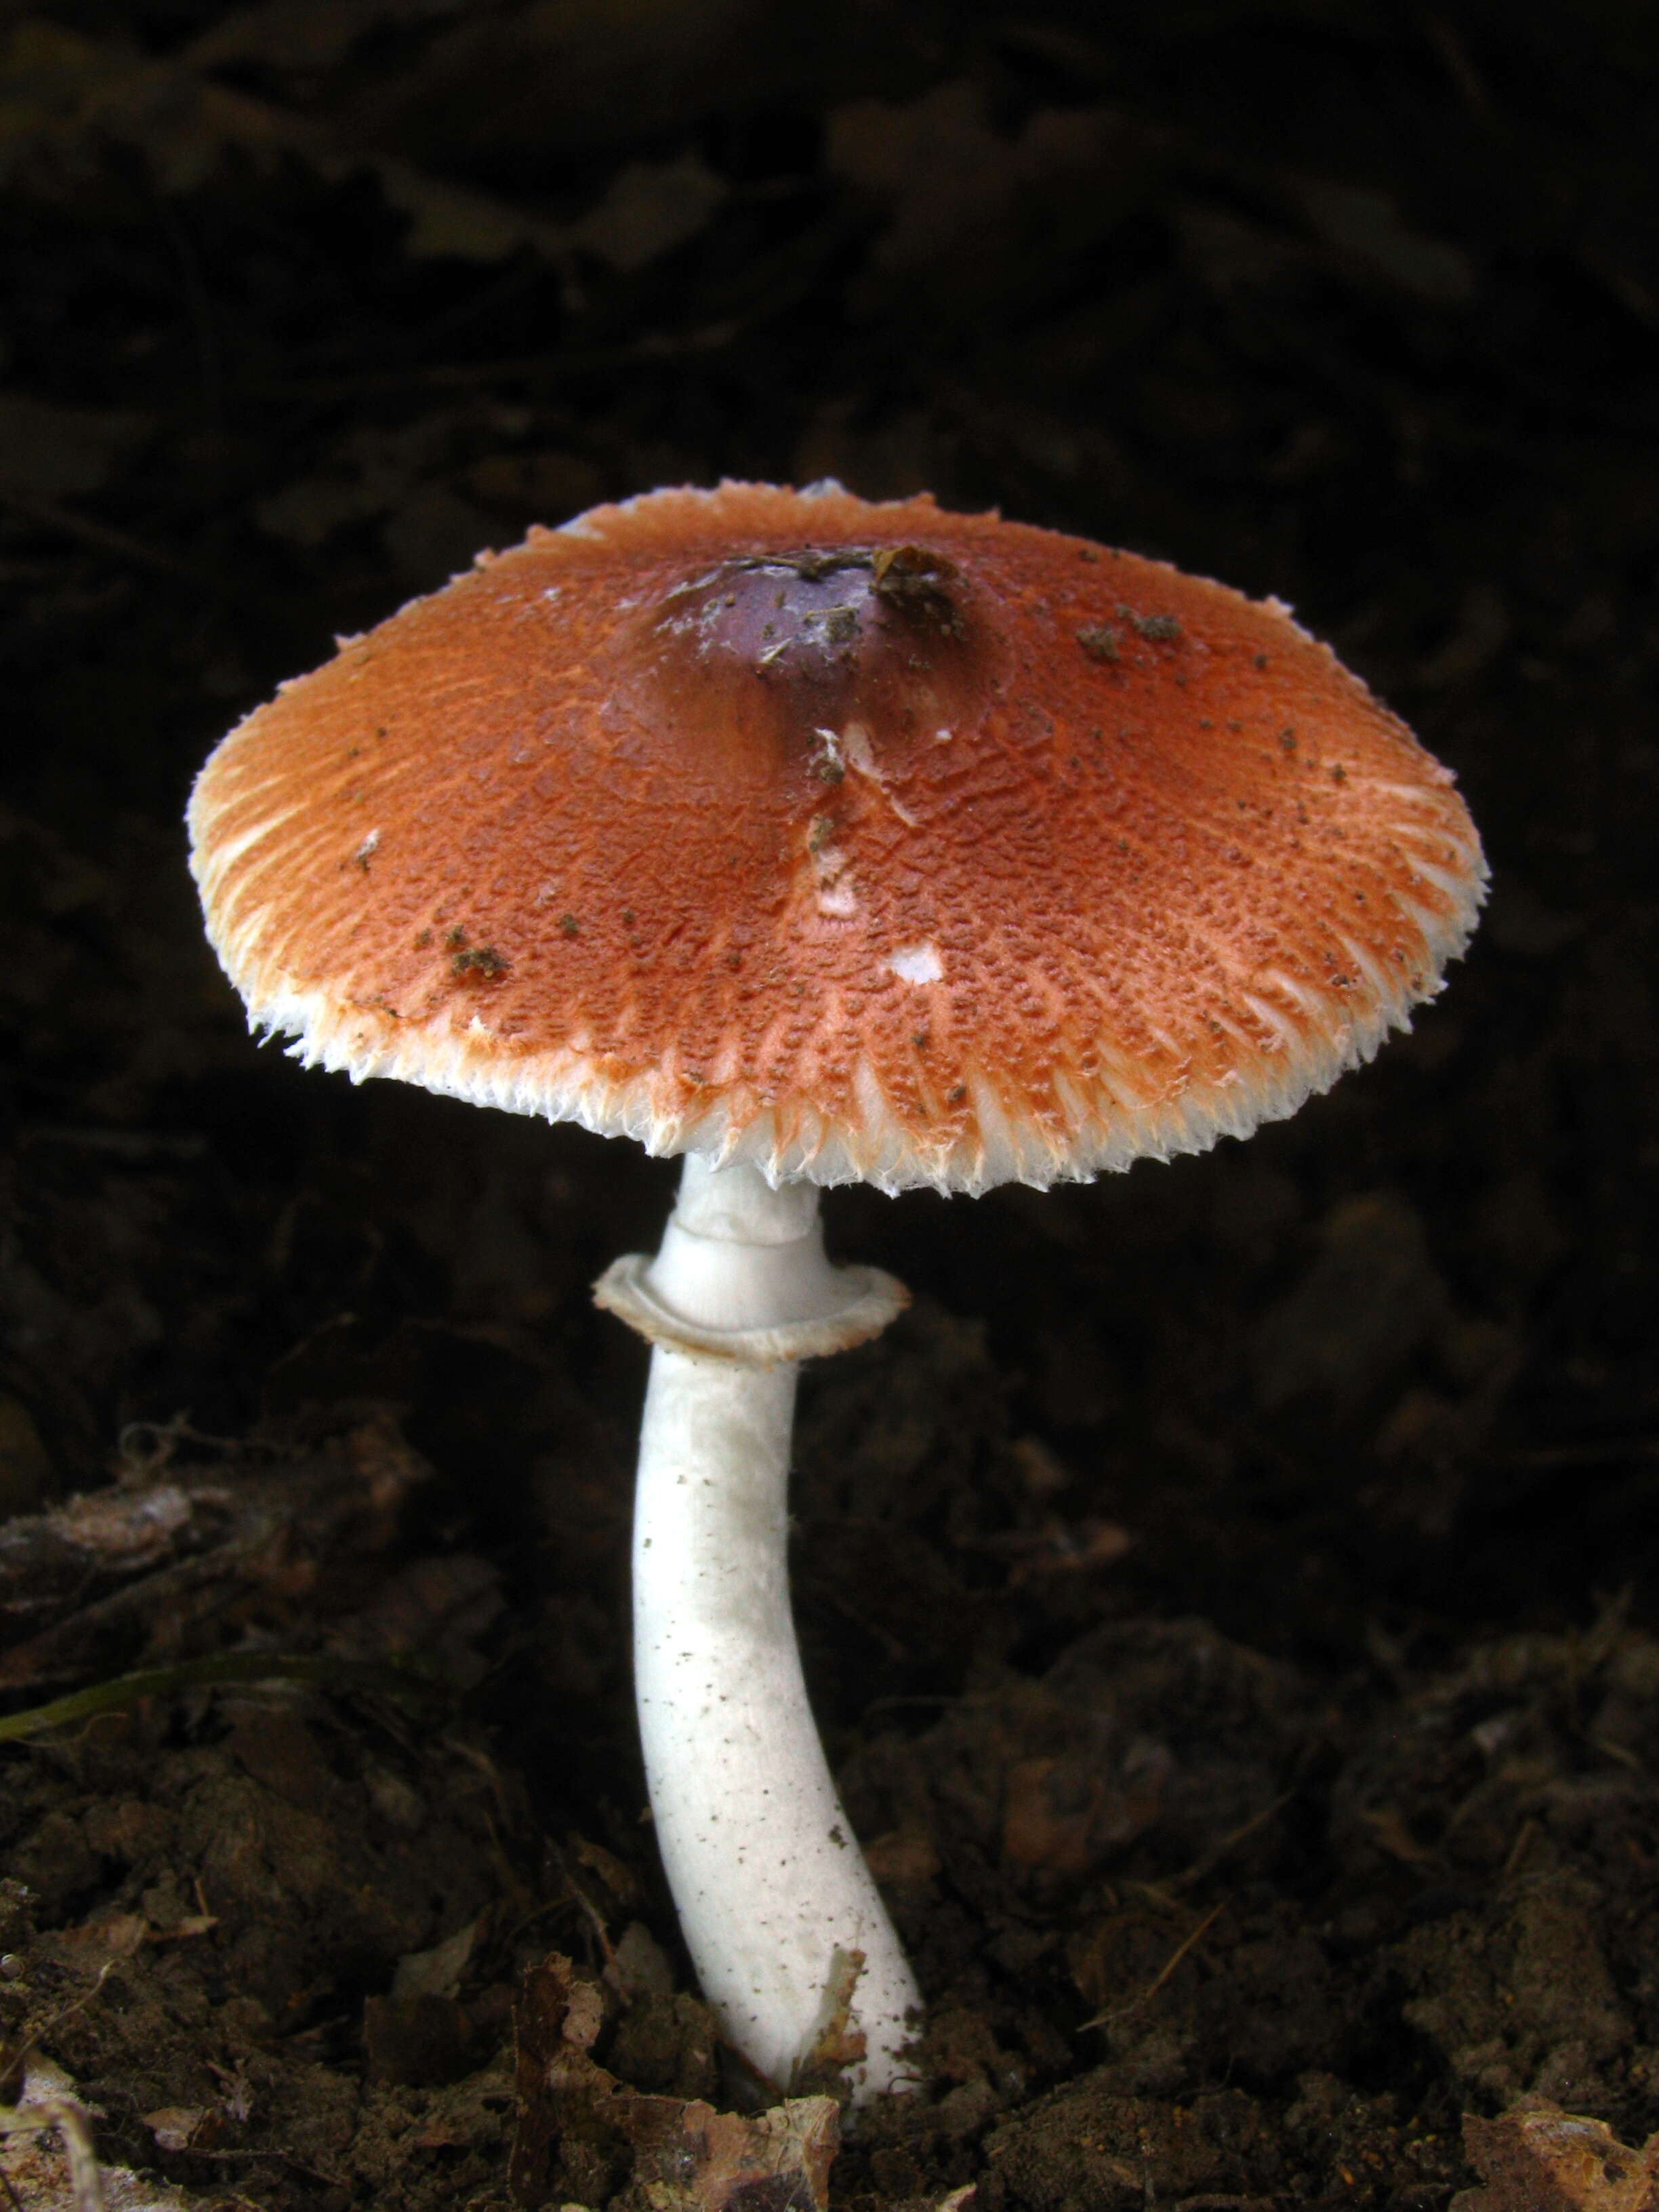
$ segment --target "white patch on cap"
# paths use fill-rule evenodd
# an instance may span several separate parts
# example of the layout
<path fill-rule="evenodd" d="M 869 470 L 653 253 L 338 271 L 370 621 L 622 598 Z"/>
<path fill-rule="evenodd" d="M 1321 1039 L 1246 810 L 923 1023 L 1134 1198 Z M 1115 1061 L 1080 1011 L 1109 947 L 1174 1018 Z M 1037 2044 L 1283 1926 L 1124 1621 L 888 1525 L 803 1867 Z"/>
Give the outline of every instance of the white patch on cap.
<path fill-rule="evenodd" d="M 888 956 L 885 965 L 902 981 L 917 986 L 939 981 L 944 974 L 943 963 L 936 946 L 930 941 L 902 948 Z"/>
<path fill-rule="evenodd" d="M 872 783 L 896 817 L 907 827 L 916 827 L 915 817 L 889 791 L 886 775 L 876 759 L 868 730 L 860 723 L 850 720 L 840 735 L 840 745 L 844 748 L 846 766 Z M 818 732 L 820 737 L 830 738 L 832 732 Z"/>
<path fill-rule="evenodd" d="M 846 856 L 827 841 L 815 844 L 809 842 L 809 853 L 817 883 L 816 902 L 820 913 L 831 918 L 848 919 L 860 910 L 852 873 Z M 829 824 L 823 817 L 818 818 L 827 832 Z"/>

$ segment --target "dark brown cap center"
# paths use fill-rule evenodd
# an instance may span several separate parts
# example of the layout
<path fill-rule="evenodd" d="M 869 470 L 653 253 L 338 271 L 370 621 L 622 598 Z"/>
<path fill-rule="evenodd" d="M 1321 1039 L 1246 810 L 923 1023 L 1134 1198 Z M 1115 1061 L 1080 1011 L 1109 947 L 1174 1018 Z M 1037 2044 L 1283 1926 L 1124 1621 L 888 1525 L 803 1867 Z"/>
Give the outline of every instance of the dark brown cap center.
<path fill-rule="evenodd" d="M 640 646 L 659 702 L 689 742 L 722 753 L 734 744 L 777 771 L 822 782 L 837 732 L 855 723 L 891 767 L 900 765 L 916 737 L 967 713 L 986 679 L 983 626 L 976 618 L 969 580 L 944 556 L 919 545 L 811 550 L 730 558 L 673 587 L 651 611 Z"/>

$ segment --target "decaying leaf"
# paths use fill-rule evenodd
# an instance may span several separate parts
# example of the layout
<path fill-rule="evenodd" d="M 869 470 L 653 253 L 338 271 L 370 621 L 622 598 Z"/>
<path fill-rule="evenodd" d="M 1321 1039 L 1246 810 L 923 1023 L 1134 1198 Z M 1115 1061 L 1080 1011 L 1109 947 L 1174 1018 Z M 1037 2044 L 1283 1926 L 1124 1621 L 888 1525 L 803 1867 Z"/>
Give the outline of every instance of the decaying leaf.
<path fill-rule="evenodd" d="M 474 2021 L 458 1998 L 461 1985 L 479 1942 L 484 1919 L 479 1915 L 431 1949 L 405 1954 L 399 1960 L 389 1995 L 368 1996 L 364 2007 L 364 2033 L 371 2079 L 413 2086 L 440 2086 L 460 2079 L 478 2059 Z"/>
<path fill-rule="evenodd" d="M 0 2105 L 0 2199 L 33 2212 L 191 2212 L 194 2201 L 166 2183 L 137 2175 L 125 2166 L 100 2166 L 88 2111 L 76 2096 L 72 2081 L 51 2061 L 33 2054 L 24 2063 L 22 2085 L 15 2105 Z"/>
<path fill-rule="evenodd" d="M 399 1961 L 392 1984 L 392 1996 L 401 2000 L 431 1995 L 452 1999 L 459 1994 L 461 1981 L 479 1941 L 482 1922 L 481 1915 L 430 1949 L 405 1954 Z"/>
<path fill-rule="evenodd" d="M 471 2022 L 466 2009 L 452 1997 L 425 1992 L 410 1996 L 371 1996 L 365 2000 L 363 2029 L 370 2081 L 418 2087 L 437 2087 L 462 2079 L 477 2063 L 477 2054 Z"/>
<path fill-rule="evenodd" d="M 866 2047 L 863 2033 L 852 2023 L 852 2001 L 866 1962 L 863 1951 L 836 1949 L 831 1954 L 830 1975 L 823 2001 L 818 2027 L 810 2049 L 798 2064 L 790 2087 L 799 2093 L 831 2091 L 841 2080 L 843 2069 L 865 2058 Z"/>
<path fill-rule="evenodd" d="M 0 487 L 52 499 L 77 498 L 100 490 L 127 454 L 142 444 L 150 428 L 137 412 L 67 406 L 16 392 L 0 392 Z"/>
<path fill-rule="evenodd" d="M 1659 2135 L 1652 2136 L 1639 2151 L 1620 2143 L 1602 2121 L 1568 2113 L 1545 2098 L 1526 2097 L 1493 2121 L 1467 2114 L 1462 2125 L 1466 2151 L 1482 2178 L 1482 2185 L 1458 2195 L 1451 2212 L 1650 2212 L 1659 2199 Z"/>
<path fill-rule="evenodd" d="M 827 2097 L 795 2098 L 750 2118 L 730 2112 L 720 2113 L 700 2100 L 680 2105 L 671 2098 L 629 2098 L 629 2131 L 636 2180 L 642 2183 L 654 2212 L 721 2212 L 741 2204 L 744 2212 L 823 2212 L 828 2202 L 828 2175 L 838 2143 L 838 2109 Z"/>
<path fill-rule="evenodd" d="M 388 1545 L 409 1496 L 430 1474 L 389 1423 L 374 1419 L 313 1456 L 294 1455 L 227 1480 L 226 1466 L 103 1490 L 40 1515 L 10 1522 L 0 1536 L 0 1642 L 10 1644 L 0 1662 L 0 1681 L 9 1686 L 118 1673 L 138 1660 L 174 1655 L 218 1620 L 231 1590 L 260 1590 L 274 1602 L 313 1592 L 326 1562 L 373 1556 Z"/>
<path fill-rule="evenodd" d="M 664 163 L 632 161 L 619 170 L 598 203 L 569 228 L 569 242 L 625 272 L 632 272 L 693 237 L 706 227 L 728 196 L 726 183 L 693 153 Z"/>
<path fill-rule="evenodd" d="M 641 2094 L 624 2087 L 591 2056 L 611 2005 L 605 1990 L 555 1954 L 526 1975 L 514 2013 L 518 2046 L 518 2128 L 509 2173 L 514 2200 L 529 2211 L 588 2194 L 591 2199 L 631 2181 L 641 2189 L 656 2212 L 724 2212 L 741 2202 L 750 2212 L 825 2212 L 830 2169 L 839 2145 L 838 2107 L 829 2096 L 796 2097 L 751 2118 L 717 2112 L 705 2101 Z"/>
<path fill-rule="evenodd" d="M 727 197 L 725 183 L 695 155 L 625 164 L 594 206 L 573 226 L 562 226 L 516 202 L 443 178 L 399 155 L 371 149 L 354 131 L 232 88 L 211 76 L 213 67 L 238 58 L 234 41 L 206 38 L 185 55 L 149 61 L 114 42 L 99 42 L 55 26 L 31 21 L 18 27 L 0 57 L 0 106 L 12 157 L 30 148 L 58 149 L 88 131 L 140 155 L 163 193 L 185 192 L 200 185 L 228 155 L 267 165 L 293 157 L 330 179 L 370 173 L 390 205 L 409 219 L 404 249 L 414 258 L 448 256 L 478 263 L 497 262 L 524 248 L 563 267 L 578 248 L 625 272 L 638 269 L 702 229 Z M 301 28 L 289 10 L 288 30 Z"/>
<path fill-rule="evenodd" d="M 941 292 L 945 283 L 985 283 L 997 269 L 1017 266 L 1028 251 L 1030 226 L 1066 221 L 1085 236 L 1109 231 L 1134 202 L 1148 154 L 1145 131 L 1116 111 L 1102 106 L 1040 112 L 1014 137 L 996 127 L 978 85 L 963 77 L 936 85 L 908 104 L 867 97 L 847 102 L 829 115 L 826 159 L 830 172 L 889 210 L 889 227 L 872 252 L 874 270 Z"/>
<path fill-rule="evenodd" d="M 58 27 L 30 22 L 17 27 L 0 58 L 0 110 L 11 127 L 0 142 L 13 163 L 28 153 L 59 154 L 91 137 L 138 153 L 162 194 L 185 193 L 200 185 L 228 155 L 266 166 L 297 157 L 325 178 L 343 178 L 368 172 L 375 176 L 389 204 L 410 218 L 406 249 L 415 256 L 444 254 L 489 263 L 525 246 L 560 263 L 568 256 L 568 243 L 559 227 L 514 204 L 428 174 L 400 158 L 374 155 L 333 135 L 326 125 L 218 83 L 177 59 L 154 61 L 137 57 L 124 46 L 86 39 Z"/>
<path fill-rule="evenodd" d="M 105 2212 L 105 2200 L 88 2114 L 72 2094 L 72 2085 L 52 2063 L 31 2059 L 25 2062 L 23 2086 L 16 2106 L 0 2106 L 0 2175 L 17 2201 L 39 2203 L 48 2188 L 76 2212 Z M 43 2160 L 41 2137 L 53 2131 L 61 2148 L 62 2180 L 50 2170 L 50 2151 Z M 27 2146 L 23 2162 L 33 2170 L 20 2177 L 29 2194 L 19 2197 L 19 2178 L 14 2174 L 12 2151 L 20 2143 Z"/>

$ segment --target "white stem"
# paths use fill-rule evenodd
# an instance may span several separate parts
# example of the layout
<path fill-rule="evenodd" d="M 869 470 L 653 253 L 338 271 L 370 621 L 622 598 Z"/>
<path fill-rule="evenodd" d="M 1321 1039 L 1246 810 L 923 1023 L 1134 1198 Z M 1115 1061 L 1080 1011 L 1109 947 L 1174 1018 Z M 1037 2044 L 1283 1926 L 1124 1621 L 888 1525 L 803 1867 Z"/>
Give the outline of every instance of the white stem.
<path fill-rule="evenodd" d="M 642 1426 L 634 1539 L 635 1662 L 645 1759 L 659 1845 L 701 1985 L 734 2045 L 781 2090 L 816 2046 L 846 1985 L 848 1954 L 863 1954 L 849 2008 L 866 2055 L 848 2069 L 855 2100 L 904 2084 L 902 2057 L 920 1993 L 834 1788 L 808 1705 L 788 1599 L 786 1492 L 799 1362 L 785 1358 L 768 1366 L 675 1349 L 657 1334 Z M 823 1261 L 813 1187 L 772 1191 L 748 1168 L 710 1170 L 689 1159 L 679 1205 L 645 1285 L 659 1310 L 682 1312 L 694 1331 L 731 1330 L 734 1338 L 816 1327 L 871 1296 L 867 1273 L 848 1280 Z"/>

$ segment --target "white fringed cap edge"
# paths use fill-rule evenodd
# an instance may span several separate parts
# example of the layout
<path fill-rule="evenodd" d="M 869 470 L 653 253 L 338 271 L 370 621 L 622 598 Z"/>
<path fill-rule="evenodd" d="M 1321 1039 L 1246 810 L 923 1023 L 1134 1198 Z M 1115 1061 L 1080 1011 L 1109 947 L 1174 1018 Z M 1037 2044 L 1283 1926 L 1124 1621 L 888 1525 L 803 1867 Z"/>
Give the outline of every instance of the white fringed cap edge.
<path fill-rule="evenodd" d="M 1332 1003 L 1279 975 L 1271 979 L 1278 994 L 1302 1006 L 1304 1022 L 1295 1023 L 1265 998 L 1252 996 L 1249 1009 L 1283 1040 L 1280 1050 L 1228 1080 L 1194 1080 L 1162 1097 L 1139 1097 L 1121 1049 L 1103 1040 L 1102 1060 L 1123 1070 L 1117 1082 L 1059 1072 L 1054 1083 L 1060 1127 L 1040 1127 L 1022 1118 L 983 1073 L 966 1077 L 974 1114 L 969 1130 L 933 1139 L 902 1125 L 866 1062 L 858 1071 L 855 1113 L 832 1118 L 798 1097 L 771 1104 L 734 1085 L 691 1113 L 669 1097 L 671 1085 L 647 1072 L 617 1082 L 582 1054 L 567 1049 L 510 1056 L 482 1029 L 425 1027 L 388 1036 L 384 1015 L 270 969 L 254 952 L 264 916 L 246 913 L 229 939 L 214 927 L 210 880 L 222 866 L 204 860 L 192 799 L 192 866 L 209 917 L 209 937 L 258 1034 L 287 1036 L 290 1056 L 359 1081 L 388 1077 L 466 1102 L 635 1139 L 655 1157 L 699 1152 L 714 1164 L 750 1164 L 774 1185 L 800 1178 L 825 1186 L 862 1181 L 890 1194 L 917 1188 L 973 1194 L 1009 1182 L 1038 1188 L 1210 1148 L 1223 1136 L 1244 1137 L 1262 1123 L 1283 1118 L 1373 1057 L 1391 1029 L 1409 1030 L 1412 1008 L 1439 993 L 1443 968 L 1467 949 L 1486 895 L 1488 871 L 1476 843 L 1462 875 L 1434 872 L 1450 911 L 1412 910 L 1426 952 L 1421 983 L 1408 988 L 1352 943 L 1346 947 L 1362 982 L 1331 1026 Z"/>

